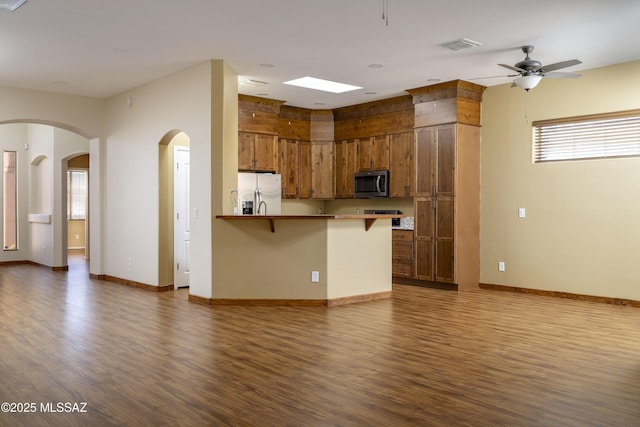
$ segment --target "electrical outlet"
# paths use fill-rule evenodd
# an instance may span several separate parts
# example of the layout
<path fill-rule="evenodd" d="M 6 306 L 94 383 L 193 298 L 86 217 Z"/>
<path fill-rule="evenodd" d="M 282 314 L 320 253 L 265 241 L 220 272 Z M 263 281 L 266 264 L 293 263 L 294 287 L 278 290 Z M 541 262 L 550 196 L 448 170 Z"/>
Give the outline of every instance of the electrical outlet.
<path fill-rule="evenodd" d="M 320 279 L 319 275 L 319 271 L 312 271 L 311 274 L 311 282 L 314 283 L 318 283 Z"/>
<path fill-rule="evenodd" d="M 498 269 L 500 272 L 504 272 L 505 270 L 505 262 L 500 261 L 498 264 Z"/>

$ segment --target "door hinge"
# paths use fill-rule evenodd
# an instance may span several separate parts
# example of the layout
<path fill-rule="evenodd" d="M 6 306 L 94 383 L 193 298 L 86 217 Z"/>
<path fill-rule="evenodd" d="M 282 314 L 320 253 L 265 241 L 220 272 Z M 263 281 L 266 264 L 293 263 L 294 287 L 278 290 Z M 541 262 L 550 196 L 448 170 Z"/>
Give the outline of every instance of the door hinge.
<path fill-rule="evenodd" d="M 176 215 L 176 219 L 179 220 L 179 212 L 177 212 Z"/>
<path fill-rule="evenodd" d="M 180 270 L 180 265 L 181 264 L 177 263 L 177 270 Z"/>
<path fill-rule="evenodd" d="M 179 170 L 179 162 L 177 162 L 176 165 L 176 169 Z"/>

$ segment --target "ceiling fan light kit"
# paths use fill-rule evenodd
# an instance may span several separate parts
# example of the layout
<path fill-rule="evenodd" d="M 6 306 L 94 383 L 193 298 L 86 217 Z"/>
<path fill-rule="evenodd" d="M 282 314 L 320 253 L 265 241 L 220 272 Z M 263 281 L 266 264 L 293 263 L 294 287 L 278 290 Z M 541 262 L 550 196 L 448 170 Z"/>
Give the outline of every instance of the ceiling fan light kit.
<path fill-rule="evenodd" d="M 522 76 L 515 79 L 514 82 L 517 86 L 527 91 L 536 87 L 543 77 L 539 75 L 531 74 L 533 75 Z"/>

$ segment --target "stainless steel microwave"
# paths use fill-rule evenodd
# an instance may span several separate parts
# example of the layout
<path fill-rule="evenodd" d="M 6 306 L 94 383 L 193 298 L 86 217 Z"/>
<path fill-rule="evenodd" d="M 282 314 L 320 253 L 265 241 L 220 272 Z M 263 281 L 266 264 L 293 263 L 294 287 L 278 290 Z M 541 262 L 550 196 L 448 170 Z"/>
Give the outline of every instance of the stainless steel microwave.
<path fill-rule="evenodd" d="M 388 197 L 389 193 L 389 171 L 385 170 L 378 171 L 356 172 L 354 176 L 354 193 L 356 198 Z"/>

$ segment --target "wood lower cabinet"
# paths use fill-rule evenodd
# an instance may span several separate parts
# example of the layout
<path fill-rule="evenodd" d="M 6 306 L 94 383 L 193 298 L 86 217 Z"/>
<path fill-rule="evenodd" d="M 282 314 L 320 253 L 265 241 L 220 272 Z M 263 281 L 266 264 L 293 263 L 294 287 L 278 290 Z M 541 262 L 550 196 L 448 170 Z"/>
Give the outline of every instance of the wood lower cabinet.
<path fill-rule="evenodd" d="M 413 244 L 414 240 L 413 231 L 407 230 L 392 230 L 392 273 L 393 277 L 411 278 L 413 274 L 413 267 L 414 263 L 413 258 Z"/>
<path fill-rule="evenodd" d="M 354 138 L 350 140 L 336 141 L 334 147 L 335 169 L 334 167 L 335 181 L 335 198 L 354 198 L 354 175 L 357 170 L 357 142 Z"/>
<path fill-rule="evenodd" d="M 277 135 L 261 134 L 246 132 L 239 132 L 238 137 L 238 170 L 243 171 L 278 172 L 278 140 Z"/>
<path fill-rule="evenodd" d="M 453 198 L 415 198 L 414 203 L 414 234 L 416 251 L 415 252 L 415 279 L 451 283 L 455 282 L 455 266 L 454 241 L 455 225 L 454 211 L 455 203 Z"/>

